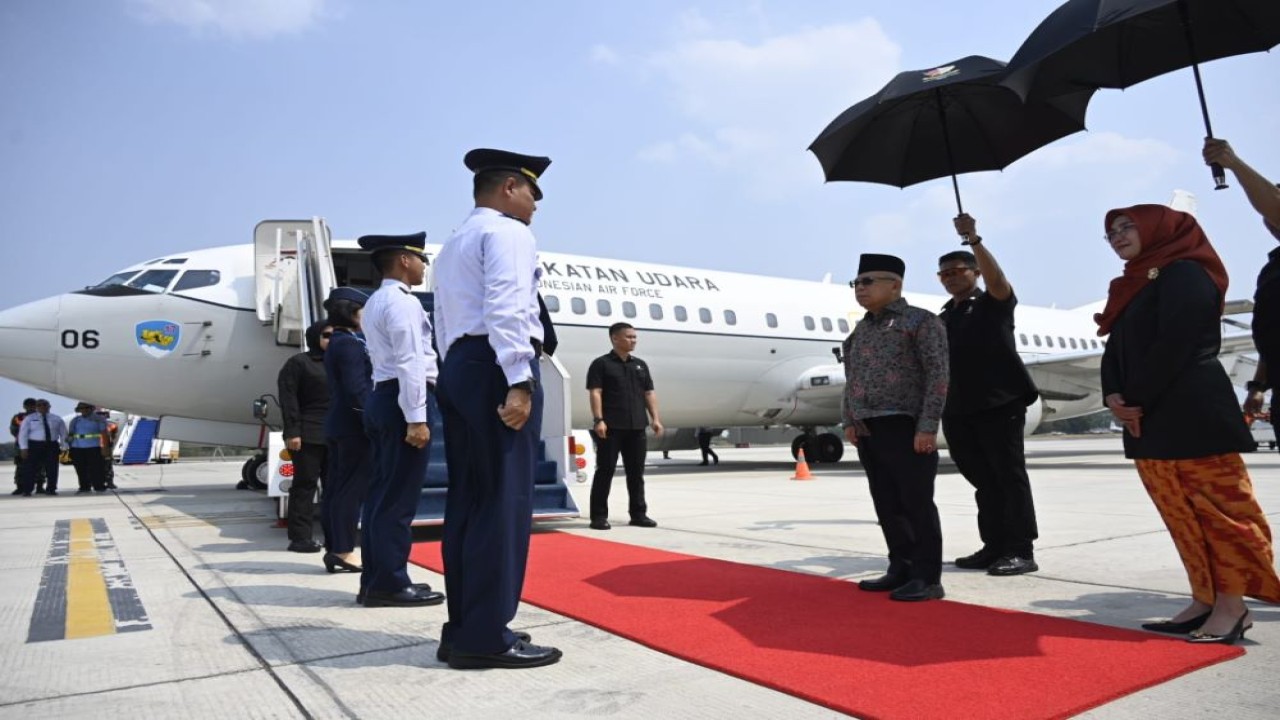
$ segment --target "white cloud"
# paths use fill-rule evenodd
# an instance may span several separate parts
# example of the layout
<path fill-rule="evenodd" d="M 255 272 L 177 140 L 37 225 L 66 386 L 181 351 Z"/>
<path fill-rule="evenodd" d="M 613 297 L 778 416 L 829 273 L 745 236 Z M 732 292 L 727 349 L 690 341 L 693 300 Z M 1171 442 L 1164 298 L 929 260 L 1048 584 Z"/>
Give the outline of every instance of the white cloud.
<path fill-rule="evenodd" d="M 155 23 L 172 23 L 199 31 L 221 32 L 234 38 L 262 39 L 278 35 L 304 31 L 331 13 L 331 8 L 326 7 L 328 0 L 128 0 L 131 12 L 145 21 Z"/>
<path fill-rule="evenodd" d="M 658 141 L 641 150 L 641 159 L 680 163 L 691 156 L 729 170 L 747 181 L 748 191 L 759 198 L 788 197 L 822 179 L 816 160 L 803 150 L 840 111 L 879 88 L 897 72 L 900 50 L 873 19 L 853 23 L 805 29 L 788 34 L 774 34 L 752 44 L 738 39 L 687 38 L 647 58 L 647 66 L 666 82 L 672 102 L 690 126 L 679 138 Z M 712 24 L 695 11 L 680 16 L 682 33 L 705 36 L 716 32 Z"/>

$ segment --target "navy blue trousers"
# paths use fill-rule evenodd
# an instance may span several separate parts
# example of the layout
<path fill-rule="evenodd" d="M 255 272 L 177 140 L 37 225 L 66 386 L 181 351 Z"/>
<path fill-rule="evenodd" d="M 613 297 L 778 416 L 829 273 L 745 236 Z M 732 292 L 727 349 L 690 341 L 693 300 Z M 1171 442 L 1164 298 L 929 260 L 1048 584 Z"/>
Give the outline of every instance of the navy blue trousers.
<path fill-rule="evenodd" d="M 56 442 L 29 441 L 28 457 L 20 466 L 21 472 L 18 489 L 26 494 L 34 491 L 38 483 L 39 473 L 44 470 L 45 491 L 56 490 L 58 481 L 60 445 Z"/>
<path fill-rule="evenodd" d="M 370 439 L 362 434 L 327 438 L 329 466 L 322 497 L 321 520 L 329 553 L 343 554 L 352 552 L 357 545 L 361 510 L 368 492 L 373 471 L 373 466 Z"/>
<path fill-rule="evenodd" d="M 412 545 L 411 523 L 415 515 L 429 463 L 430 444 L 418 450 L 405 442 L 407 423 L 398 404 L 398 384 L 395 380 L 378 383 L 365 405 L 365 428 L 371 442 L 373 474 L 361 516 L 362 530 L 362 561 L 361 590 L 396 593 L 412 584 L 407 569 L 407 561 Z"/>
<path fill-rule="evenodd" d="M 440 373 L 438 399 L 442 413 L 449 480 L 442 547 L 449 618 L 442 631 L 441 643 L 450 643 L 459 651 L 484 654 L 503 652 L 517 641 L 508 626 L 516 614 L 524 580 L 532 521 L 534 476 L 540 439 L 543 398 L 541 387 L 534 394 L 530 419 L 519 432 L 502 424 L 497 409 L 506 399 L 507 383 L 486 337 L 460 339 L 450 347 Z M 530 363 L 535 378 L 540 377 L 536 359 Z"/>

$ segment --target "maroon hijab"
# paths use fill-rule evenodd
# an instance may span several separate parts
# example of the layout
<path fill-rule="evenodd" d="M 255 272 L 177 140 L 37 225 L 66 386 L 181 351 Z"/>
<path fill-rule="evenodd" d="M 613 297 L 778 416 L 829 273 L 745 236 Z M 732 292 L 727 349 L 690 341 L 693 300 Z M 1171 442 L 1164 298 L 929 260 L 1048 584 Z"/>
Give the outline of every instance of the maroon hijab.
<path fill-rule="evenodd" d="M 1225 302 L 1228 278 L 1225 267 L 1203 231 L 1192 215 L 1161 205 L 1146 204 L 1120 209 L 1113 209 L 1106 214 L 1104 227 L 1108 232 L 1115 218 L 1122 215 L 1128 216 L 1135 225 L 1140 238 L 1141 249 L 1139 254 L 1126 262 L 1122 275 L 1111 281 L 1104 311 L 1093 316 L 1099 327 L 1098 336 L 1107 335 L 1114 323 L 1137 293 L 1158 276 L 1161 269 L 1177 260 L 1187 259 L 1201 264 L 1220 291 Z"/>

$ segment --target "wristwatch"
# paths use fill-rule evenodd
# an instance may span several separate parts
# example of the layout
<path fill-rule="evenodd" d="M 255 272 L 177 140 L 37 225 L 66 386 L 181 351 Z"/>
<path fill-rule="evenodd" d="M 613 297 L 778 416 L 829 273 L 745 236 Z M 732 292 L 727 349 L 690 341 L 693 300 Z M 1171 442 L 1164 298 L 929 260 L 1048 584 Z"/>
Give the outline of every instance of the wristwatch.
<path fill-rule="evenodd" d="M 534 394 L 537 388 L 537 381 L 533 378 L 515 383 L 509 385 L 508 389 L 518 389 L 527 391 L 530 395 Z"/>
<path fill-rule="evenodd" d="M 1263 383 L 1254 380 L 1246 381 L 1246 389 L 1251 393 L 1256 392 L 1264 394 L 1268 387 Z"/>
<path fill-rule="evenodd" d="M 592 427 L 601 423 L 605 422 L 604 418 L 602 417 L 594 417 L 593 420 Z"/>

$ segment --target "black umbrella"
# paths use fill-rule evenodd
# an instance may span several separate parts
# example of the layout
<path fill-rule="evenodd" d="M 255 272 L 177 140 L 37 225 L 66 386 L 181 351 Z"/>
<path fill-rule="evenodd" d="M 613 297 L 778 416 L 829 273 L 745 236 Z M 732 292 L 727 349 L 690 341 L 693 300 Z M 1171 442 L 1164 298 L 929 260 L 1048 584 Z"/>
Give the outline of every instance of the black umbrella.
<path fill-rule="evenodd" d="M 1269 49 L 1280 43 L 1280 0 L 1069 0 L 1048 16 L 1029 36 L 1010 61 L 1007 84 L 1031 102 L 1086 88 L 1123 88 L 1190 65 L 1193 69 L 1207 137 L 1213 136 L 1198 66 L 1199 62 Z M 1221 167 L 1213 166 L 1218 189 L 1226 187 Z"/>
<path fill-rule="evenodd" d="M 874 182 L 903 187 L 950 174 L 959 212 L 963 212 L 956 173 L 1002 169 L 1028 153 L 1059 138 L 1084 129 L 1086 107 L 1093 90 L 1089 89 L 1055 97 L 1048 102 L 1025 103 L 1017 93 L 1000 83 L 1005 78 L 1005 64 L 987 57 L 971 56 L 939 67 L 900 73 L 877 93 L 842 112 L 810 145 L 828 181 L 847 180 Z"/>

